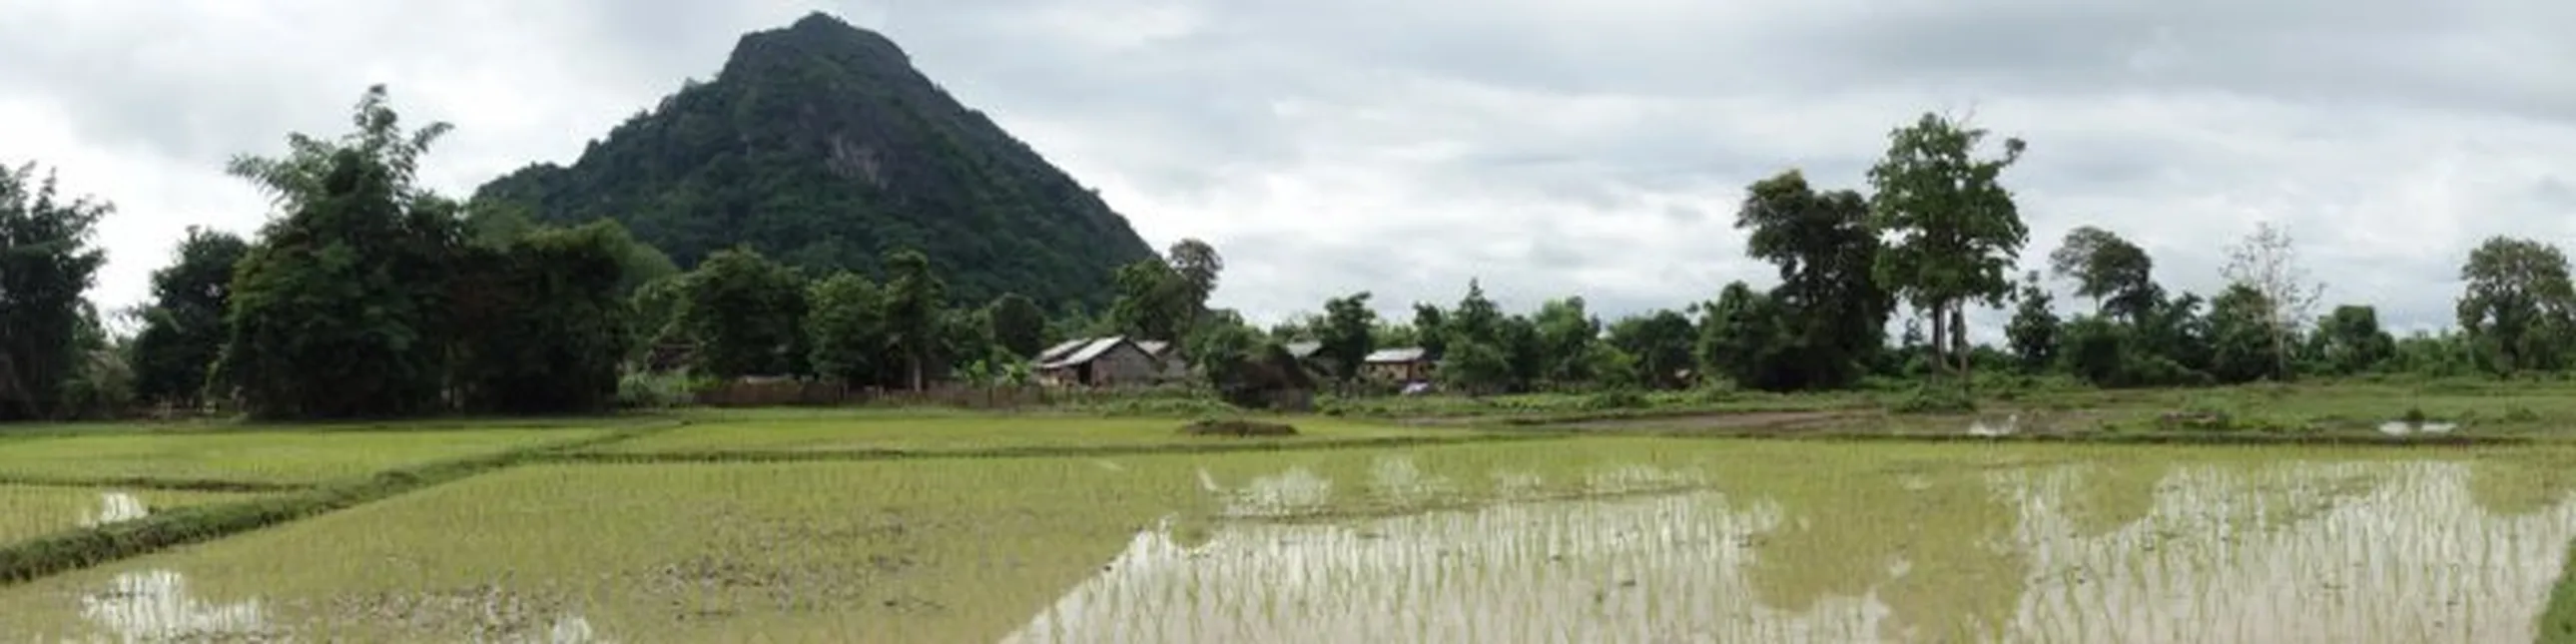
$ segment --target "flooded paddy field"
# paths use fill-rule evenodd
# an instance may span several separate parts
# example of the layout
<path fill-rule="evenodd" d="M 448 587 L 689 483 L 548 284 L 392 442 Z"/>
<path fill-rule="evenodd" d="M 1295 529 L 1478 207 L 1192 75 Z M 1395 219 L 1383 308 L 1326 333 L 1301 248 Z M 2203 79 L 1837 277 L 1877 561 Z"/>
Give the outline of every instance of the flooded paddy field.
<path fill-rule="evenodd" d="M 287 487 L 547 443 L 603 435 L 606 430 L 579 428 L 501 428 L 467 430 L 214 432 L 164 434 L 126 433 L 15 438 L 0 443 L 0 481 L 73 483 L 131 481 L 213 489 Z"/>
<path fill-rule="evenodd" d="M 1208 444 L 1212 439 L 1177 434 L 1188 419 L 1035 415 L 1019 416 L 854 416 L 849 414 L 737 413 L 703 415 L 685 427 L 594 449 L 603 453 L 811 452 L 850 451 L 966 452 L 991 449 L 1110 448 Z M 1326 441 L 1341 442 L 1399 438 L 1459 438 L 1472 436 L 1469 432 L 1402 427 L 1396 424 L 1300 417 L 1292 421 L 1298 435 L 1258 440 L 1289 444 Z M 1239 444 L 1243 439 L 1218 439 Z"/>
<path fill-rule="evenodd" d="M 177 639 L 334 641 L 922 641 L 957 642 L 2046 641 L 2359 642 L 2532 641 L 2576 530 L 2576 451 L 2554 447 L 2430 449 L 1765 442 L 1634 437 L 1588 437 L 1485 444 L 1199 454 L 769 463 L 531 464 L 269 528 L 0 588 L 0 641 Z"/>
<path fill-rule="evenodd" d="M 203 504 L 228 502 L 256 498 L 256 494 L 183 491 L 101 489 L 81 487 L 0 484 L 0 545 L 63 531 L 137 519 L 156 511 Z"/>

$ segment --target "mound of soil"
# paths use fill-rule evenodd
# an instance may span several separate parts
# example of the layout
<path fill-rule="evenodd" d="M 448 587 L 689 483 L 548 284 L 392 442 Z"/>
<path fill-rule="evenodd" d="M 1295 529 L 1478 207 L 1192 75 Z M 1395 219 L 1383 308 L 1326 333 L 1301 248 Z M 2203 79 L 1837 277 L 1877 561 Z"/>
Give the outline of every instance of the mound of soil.
<path fill-rule="evenodd" d="M 1178 433 L 1183 435 L 1202 436 L 1259 437 L 1266 436 L 1293 436 L 1298 434 L 1294 427 L 1286 424 L 1238 420 L 1201 420 L 1182 427 Z"/>

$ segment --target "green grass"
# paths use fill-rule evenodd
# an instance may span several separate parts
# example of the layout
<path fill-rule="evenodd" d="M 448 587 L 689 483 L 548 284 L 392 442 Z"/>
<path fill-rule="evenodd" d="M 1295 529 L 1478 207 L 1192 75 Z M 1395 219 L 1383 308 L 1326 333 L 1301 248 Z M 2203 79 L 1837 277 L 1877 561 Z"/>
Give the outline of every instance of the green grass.
<path fill-rule="evenodd" d="M 1039 415 L 836 413 L 808 411 L 697 417 L 691 425 L 635 440 L 605 446 L 596 451 L 619 453 L 743 453 L 891 451 L 938 453 L 1017 449 L 1238 445 L 1248 443 L 1302 443 L 1421 437 L 1466 437 L 1471 433 L 1452 429 L 1428 429 L 1319 417 L 1269 419 L 1292 424 L 1300 435 L 1279 440 L 1186 436 L 1176 432 L 1190 420 L 1177 418 L 1115 418 Z"/>
<path fill-rule="evenodd" d="M 604 430 L 584 428 L 540 429 L 507 429 L 487 427 L 479 429 L 398 431 L 242 432 L 166 434 L 132 433 L 16 439 L 0 443 L 0 482 L 100 482 L 133 483 L 136 479 L 171 481 L 183 487 L 192 482 L 220 488 L 222 483 L 309 484 L 396 468 L 496 452 L 548 442 L 581 439 L 605 434 Z"/>
<path fill-rule="evenodd" d="M 97 516 L 102 509 L 104 495 L 112 493 L 128 494 L 138 499 L 151 511 L 241 500 L 253 497 L 247 494 L 153 490 L 113 490 L 71 487 L 18 485 L 0 485 L 0 546 L 35 537 L 83 527 L 83 521 Z"/>

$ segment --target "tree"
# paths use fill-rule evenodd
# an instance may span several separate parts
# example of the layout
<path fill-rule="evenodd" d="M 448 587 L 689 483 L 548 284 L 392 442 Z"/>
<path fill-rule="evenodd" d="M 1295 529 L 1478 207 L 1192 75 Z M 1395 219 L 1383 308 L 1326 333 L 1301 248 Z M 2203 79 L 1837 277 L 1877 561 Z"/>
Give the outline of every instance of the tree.
<path fill-rule="evenodd" d="M 1530 319 L 1535 337 L 1534 375 L 1537 379 L 1565 386 L 1593 381 L 1601 375 L 1594 370 L 1601 341 L 1602 326 L 1599 319 L 1588 314 L 1583 298 L 1576 296 L 1545 302 Z"/>
<path fill-rule="evenodd" d="M 2160 296 L 2152 279 L 2152 260 L 2143 249 L 2106 230 L 2091 226 L 2083 226 L 2070 231 L 2058 249 L 2049 255 L 2051 272 L 2058 277 L 2071 279 L 2077 284 L 2076 295 L 2095 299 L 2097 314 L 2114 316 L 2134 322 Z"/>
<path fill-rule="evenodd" d="M 990 332 L 996 344 L 1020 359 L 1031 359 L 1046 347 L 1048 329 L 1044 311 L 1030 298 L 1014 293 L 1005 293 L 986 307 L 986 315 L 990 322 Z"/>
<path fill-rule="evenodd" d="M 2222 272 L 2229 281 L 2252 289 L 2264 306 L 2262 316 L 2267 327 L 2277 377 L 2287 380 L 2292 375 L 2289 368 L 2291 339 L 2306 323 L 2324 288 L 2323 282 L 2310 282 L 2306 270 L 2298 262 L 2293 240 L 2287 231 L 2268 222 L 2259 222 L 2256 231 L 2228 250 L 2230 258 Z"/>
<path fill-rule="evenodd" d="M 1497 392 L 1507 387 L 1511 376 L 1511 366 L 1503 350 L 1492 343 L 1459 336 L 1450 339 L 1448 344 L 1449 354 L 1437 366 L 1438 375 L 1443 382 L 1474 397 Z"/>
<path fill-rule="evenodd" d="M 1646 315 L 1623 318 L 1609 326 L 1607 343 L 1631 359 L 1637 383 L 1653 389 L 1677 389 L 1687 385 L 1684 373 L 1692 368 L 1696 333 L 1689 319 L 1679 312 L 1665 309 Z"/>
<path fill-rule="evenodd" d="M 1870 226 L 1870 207 L 1866 199 L 1852 190 L 1814 192 L 1799 172 L 1792 170 L 1751 185 L 1739 210 L 1736 227 L 1749 230 L 1747 254 L 1776 264 L 1783 283 L 1770 293 L 1797 339 L 1785 357 L 1783 381 L 1793 387 L 1841 387 L 1856 383 L 1865 371 L 1864 360 L 1884 346 L 1886 322 L 1894 310 L 1894 300 L 1873 275 L 1882 248 L 1876 232 Z"/>
<path fill-rule="evenodd" d="M 2491 357 L 2494 370 L 2505 373 L 2526 369 L 2556 368 L 2568 346 L 2571 319 L 2576 319 L 2576 286 L 2571 286 L 2568 259 L 2558 247 L 2537 241 L 2499 237 L 2490 238 L 2472 251 L 2461 270 L 2461 278 L 2468 283 L 2457 305 L 2458 324 L 2471 340 Z"/>
<path fill-rule="evenodd" d="M 800 272 L 745 246 L 713 252 L 691 272 L 682 287 L 676 324 L 694 347 L 694 362 L 700 370 L 715 377 L 729 379 L 749 375 L 784 375 L 798 372 L 807 354 L 803 326 L 807 318 L 806 280 Z"/>
<path fill-rule="evenodd" d="M 1194 238 L 1188 238 L 1175 243 L 1166 251 L 1166 261 L 1186 286 L 1184 291 L 1194 313 L 1204 312 L 1217 286 L 1219 277 L 1224 267 L 1223 260 L 1214 248 L 1205 242 Z"/>
<path fill-rule="evenodd" d="M 1374 336 L 1376 313 L 1367 305 L 1372 293 L 1364 291 L 1347 296 L 1328 299 L 1324 306 L 1326 312 L 1319 328 L 1314 330 L 1321 345 L 1321 352 L 1332 361 L 1335 377 L 1346 382 L 1356 379 L 1365 358 L 1375 349 Z"/>
<path fill-rule="evenodd" d="M 1115 278 L 1117 295 L 1108 316 L 1120 333 L 1136 338 L 1169 340 L 1186 337 L 1194 320 L 1202 314 L 1199 300 L 1193 299 L 1195 286 L 1168 263 L 1148 260 L 1133 263 L 1118 269 Z"/>
<path fill-rule="evenodd" d="M 614 407 L 619 385 L 619 368 L 633 339 L 627 327 L 633 312 L 624 291 L 628 253 L 635 243 L 611 222 L 602 221 L 571 228 L 545 228 L 498 247 L 479 245 L 462 251 L 450 313 L 458 340 L 451 383 L 455 400 L 466 409 L 487 414 L 598 413 Z"/>
<path fill-rule="evenodd" d="M 2052 307 L 2052 296 L 2040 282 L 2038 274 L 2034 272 L 2027 276 L 2017 298 L 2019 302 L 2015 313 L 2008 323 L 2006 335 L 2014 354 L 2020 359 L 2022 368 L 2029 373 L 2043 372 L 2057 360 L 2061 322 Z"/>
<path fill-rule="evenodd" d="M 902 249 L 890 252 L 885 261 L 888 271 L 885 318 L 892 346 L 906 363 L 911 388 L 918 392 L 925 387 L 925 365 L 934 359 L 939 345 L 940 315 L 946 295 L 945 283 L 931 271 L 926 256 L 917 251 Z"/>
<path fill-rule="evenodd" d="M 2368 372 L 2394 358 L 2396 352 L 2395 339 L 2380 327 L 2374 307 L 2360 305 L 2342 305 L 2320 320 L 2313 340 L 2317 345 L 2316 355 L 2335 373 L 2346 375 Z"/>
<path fill-rule="evenodd" d="M 1933 320 L 1930 348 L 1935 364 L 1945 364 L 1944 355 L 1957 354 L 1956 371 L 1964 380 L 1968 368 L 1967 353 L 1957 340 L 1965 332 L 1952 330 L 1965 303 L 1980 300 L 1995 304 L 2010 293 L 2009 271 L 2028 235 L 2012 195 L 1999 181 L 2000 173 L 2018 160 L 2026 145 L 2018 138 L 2006 138 L 2001 158 L 1982 159 L 1971 156 L 1989 133 L 1928 112 L 1913 125 L 1892 130 L 1887 155 L 1870 170 L 1872 228 L 1894 238 L 1876 259 L 1874 276 L 1908 302 L 1928 312 Z"/>
<path fill-rule="evenodd" d="M 1782 311 L 1775 300 L 1739 281 L 1727 285 L 1716 302 L 1706 305 L 1697 350 L 1704 373 L 1727 376 L 1740 386 L 1775 391 L 1793 388 L 1796 382 L 1778 366 L 1793 341 L 1790 330 L 1784 329 Z"/>
<path fill-rule="evenodd" d="M 53 417 L 62 404 L 63 385 L 77 373 L 85 357 L 75 339 L 83 320 L 84 294 L 94 283 L 97 272 L 105 264 L 105 252 L 90 245 L 97 224 L 114 206 L 84 197 L 65 202 L 59 198 L 57 178 L 51 173 L 36 181 L 33 162 L 12 170 L 0 169 L 0 421 Z"/>
<path fill-rule="evenodd" d="M 255 418 L 308 418 L 412 415 L 442 408 L 456 339 L 451 300 L 465 233 L 453 203 L 412 185 L 419 156 L 450 127 L 440 122 L 407 133 L 379 84 L 364 93 L 352 115 L 356 130 L 333 141 L 290 133 L 287 157 L 238 156 L 227 171 L 267 190 L 284 215 L 270 222 L 235 271 L 227 323 L 230 332 L 213 377 L 240 397 L 246 411 Z"/>
<path fill-rule="evenodd" d="M 223 321 L 230 302 L 230 289 L 235 266 L 248 251 L 249 243 L 236 235 L 190 226 L 178 246 L 171 265 L 155 270 L 151 276 L 152 301 L 139 311 L 143 325 L 135 338 L 128 367 L 135 377 L 135 393 L 139 399 L 193 405 L 207 386 L 209 369 L 218 357 L 228 332 Z"/>
<path fill-rule="evenodd" d="M 811 367 L 816 374 L 853 385 L 882 384 L 878 376 L 886 370 L 881 357 L 887 353 L 889 342 L 885 327 L 884 292 L 864 275 L 841 272 L 810 285 L 807 296 L 807 313 L 804 324 Z"/>
<path fill-rule="evenodd" d="M 1441 326 L 1446 335 L 1446 341 L 1454 344 L 1462 339 L 1484 343 L 1498 352 L 1502 351 L 1499 335 L 1504 317 L 1498 305 L 1486 296 L 1479 280 L 1471 278 L 1467 293 L 1446 317 Z"/>
<path fill-rule="evenodd" d="M 1414 307 L 1414 315 L 1411 322 L 1418 343 L 1429 359 L 1438 360 L 1445 356 L 1448 329 L 1446 312 L 1434 304 L 1417 303 Z"/>
<path fill-rule="evenodd" d="M 2275 359 L 2273 327 L 2270 311 L 2275 308 L 2264 294 L 2251 285 L 2240 283 L 2231 285 L 2212 301 L 2208 318 L 2212 333 L 2210 375 L 2222 383 L 2237 384 L 2266 378 L 2285 379 L 2286 363 Z"/>

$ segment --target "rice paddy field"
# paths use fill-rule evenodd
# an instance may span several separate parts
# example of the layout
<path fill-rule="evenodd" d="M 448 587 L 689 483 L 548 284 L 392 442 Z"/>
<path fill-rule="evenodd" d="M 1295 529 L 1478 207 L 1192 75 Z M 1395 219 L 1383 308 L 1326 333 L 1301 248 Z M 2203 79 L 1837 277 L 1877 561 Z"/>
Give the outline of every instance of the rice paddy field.
<path fill-rule="evenodd" d="M 2576 522 L 2576 441 L 2497 446 L 2163 445 L 1728 439 L 1294 417 L 1296 438 L 1176 435 L 1187 419 L 757 410 L 543 428 L 500 425 L 328 431 L 268 428 L 0 437 L 0 474 L 51 479 L 227 480 L 279 483 L 278 490 L 203 490 L 106 484 L 0 484 L 0 570 L 27 544 L 174 518 L 171 512 L 365 489 L 380 493 L 286 520 L 0 583 L 0 641 L 781 642 L 2511 642 L 2556 641 L 2576 619 L 2576 590 L 2560 590 Z"/>

